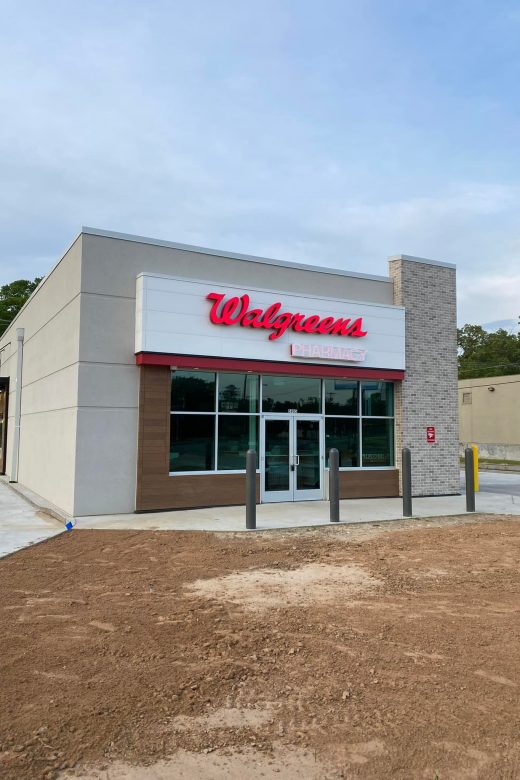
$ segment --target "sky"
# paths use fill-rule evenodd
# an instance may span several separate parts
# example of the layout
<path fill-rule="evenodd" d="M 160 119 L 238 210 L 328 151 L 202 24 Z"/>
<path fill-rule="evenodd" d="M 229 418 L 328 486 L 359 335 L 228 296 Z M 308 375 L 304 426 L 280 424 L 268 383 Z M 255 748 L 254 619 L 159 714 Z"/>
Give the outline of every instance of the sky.
<path fill-rule="evenodd" d="M 386 276 L 388 256 L 401 253 L 455 263 L 458 271 L 459 323 L 517 319 L 520 312 L 520 5 L 517 0 L 227 0 L 15 0 L 0 0 L 0 284 L 47 273 L 84 225 L 225 250 Z"/>

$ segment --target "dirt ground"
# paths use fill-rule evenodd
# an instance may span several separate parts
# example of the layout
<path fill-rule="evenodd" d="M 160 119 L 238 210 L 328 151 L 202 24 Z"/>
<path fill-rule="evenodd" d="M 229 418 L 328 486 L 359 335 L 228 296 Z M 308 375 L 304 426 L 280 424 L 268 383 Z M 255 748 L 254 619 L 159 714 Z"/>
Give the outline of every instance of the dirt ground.
<path fill-rule="evenodd" d="M 253 778 L 273 779 L 410 778 L 431 779 L 520 778 L 520 522 L 509 517 L 467 517 L 240 535 L 180 532 L 73 531 L 0 560 L 0 608 L 2 613 L 0 711 L 0 776 L 5 780 L 33 778 L 139 780 Z"/>

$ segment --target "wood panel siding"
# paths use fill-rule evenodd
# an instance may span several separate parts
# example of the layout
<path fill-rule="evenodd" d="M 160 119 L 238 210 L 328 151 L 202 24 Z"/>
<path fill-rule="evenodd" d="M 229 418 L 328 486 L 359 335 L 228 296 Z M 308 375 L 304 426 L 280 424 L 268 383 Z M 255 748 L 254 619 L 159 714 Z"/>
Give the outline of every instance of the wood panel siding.
<path fill-rule="evenodd" d="M 140 372 L 138 456 L 136 502 L 136 511 L 145 511 L 245 504 L 245 474 L 169 475 L 170 425 L 170 367 L 141 366 Z M 257 498 L 259 501 L 259 479 L 257 475 Z"/>
<path fill-rule="evenodd" d="M 399 497 L 399 470 L 387 470 L 361 471 L 341 471 L 339 475 L 340 485 L 340 499 L 357 498 Z"/>

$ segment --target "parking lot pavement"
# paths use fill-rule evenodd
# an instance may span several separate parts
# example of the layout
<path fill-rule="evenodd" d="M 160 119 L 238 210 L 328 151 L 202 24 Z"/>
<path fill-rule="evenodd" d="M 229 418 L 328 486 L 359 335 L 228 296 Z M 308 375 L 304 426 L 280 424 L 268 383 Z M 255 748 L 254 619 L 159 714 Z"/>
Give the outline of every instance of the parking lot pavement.
<path fill-rule="evenodd" d="M 41 511 L 35 508 L 12 490 L 7 484 L 0 482 L 0 557 L 7 555 L 63 532 L 64 528 L 63 524 Z"/>
<path fill-rule="evenodd" d="M 514 472 L 495 471 L 487 470 L 481 470 L 479 473 L 479 492 L 498 494 L 513 496 L 520 496 L 520 472 Z M 461 488 L 464 489 L 465 481 L 464 471 L 462 469 L 461 474 Z"/>

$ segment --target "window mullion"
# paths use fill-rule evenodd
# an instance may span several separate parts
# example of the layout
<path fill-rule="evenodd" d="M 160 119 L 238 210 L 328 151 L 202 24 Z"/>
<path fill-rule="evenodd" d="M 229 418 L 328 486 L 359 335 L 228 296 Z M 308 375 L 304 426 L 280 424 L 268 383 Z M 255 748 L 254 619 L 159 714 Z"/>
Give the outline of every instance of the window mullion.
<path fill-rule="evenodd" d="M 214 464 L 214 470 L 217 471 L 219 470 L 218 457 L 218 443 L 219 427 L 218 423 L 219 421 L 217 412 L 214 416 L 215 432 L 215 440 L 214 447 L 215 445 Z"/>
<path fill-rule="evenodd" d="M 361 380 L 358 384 L 358 398 L 359 402 L 358 409 L 358 431 L 359 453 L 359 464 L 360 468 L 364 468 L 363 443 L 363 428 L 362 424 L 363 404 L 363 397 L 362 399 L 363 389 Z"/>
<path fill-rule="evenodd" d="M 218 458 L 218 444 L 219 424 L 218 426 L 219 400 L 220 374 L 216 371 L 215 378 L 215 417 L 214 422 L 215 426 L 214 457 L 214 470 L 217 471 L 219 470 Z"/>

